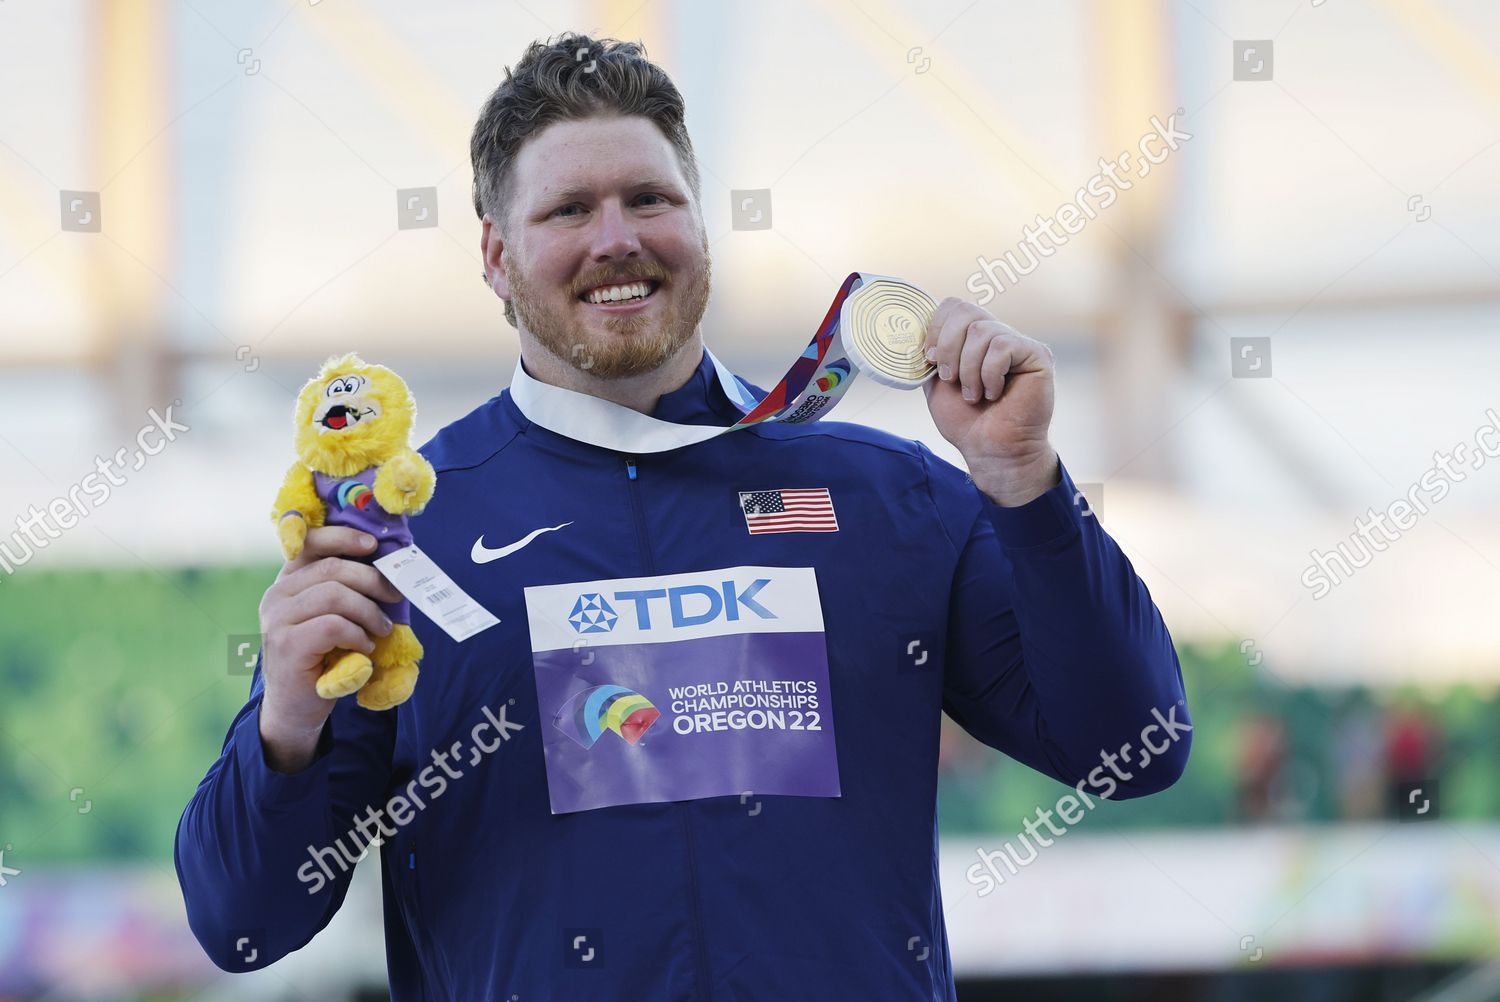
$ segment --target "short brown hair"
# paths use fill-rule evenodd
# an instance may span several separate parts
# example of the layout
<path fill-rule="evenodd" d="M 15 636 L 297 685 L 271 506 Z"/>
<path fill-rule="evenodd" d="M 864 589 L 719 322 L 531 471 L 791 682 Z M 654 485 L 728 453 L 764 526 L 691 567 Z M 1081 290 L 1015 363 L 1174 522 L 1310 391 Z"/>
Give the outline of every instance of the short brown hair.
<path fill-rule="evenodd" d="M 532 42 L 514 69 L 506 68 L 506 77 L 487 100 L 472 132 L 473 201 L 476 215 L 482 219 L 487 211 L 504 233 L 511 200 L 515 158 L 527 139 L 555 122 L 585 119 L 601 115 L 640 115 L 652 121 L 676 150 L 681 168 L 694 197 L 701 205 L 701 181 L 697 162 L 684 121 L 685 105 L 680 93 L 664 70 L 646 58 L 643 43 L 601 39 L 569 32 L 550 40 Z M 506 318 L 515 325 L 512 303 L 506 302 Z"/>
<path fill-rule="evenodd" d="M 509 200 L 514 161 L 525 140 L 555 122 L 610 114 L 643 116 L 654 122 L 678 153 L 683 171 L 695 198 L 701 198 L 701 180 L 692 144 L 684 123 L 686 103 L 666 72 L 645 57 L 645 45 L 566 32 L 553 40 L 532 42 L 520 60 L 486 101 L 471 136 L 474 208 L 481 219 L 487 210 L 498 221 Z"/>

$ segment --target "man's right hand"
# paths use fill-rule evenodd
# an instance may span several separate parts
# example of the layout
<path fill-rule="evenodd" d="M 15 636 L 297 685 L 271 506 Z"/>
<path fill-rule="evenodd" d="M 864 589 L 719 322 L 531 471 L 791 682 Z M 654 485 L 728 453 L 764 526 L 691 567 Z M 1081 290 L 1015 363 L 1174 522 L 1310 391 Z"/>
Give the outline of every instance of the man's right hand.
<path fill-rule="evenodd" d="M 402 596 L 375 566 L 350 558 L 369 556 L 375 549 L 374 537 L 349 527 L 326 526 L 307 530 L 302 552 L 286 563 L 260 602 L 259 613 L 264 642 L 262 656 L 264 691 L 260 713 L 260 734 L 267 763 L 280 772 L 297 772 L 307 767 L 313 759 L 319 736 L 335 702 L 318 696 L 315 685 L 327 653 L 337 648 L 370 654 L 376 646 L 372 637 L 388 635 L 392 627 L 376 601 L 395 602 Z"/>

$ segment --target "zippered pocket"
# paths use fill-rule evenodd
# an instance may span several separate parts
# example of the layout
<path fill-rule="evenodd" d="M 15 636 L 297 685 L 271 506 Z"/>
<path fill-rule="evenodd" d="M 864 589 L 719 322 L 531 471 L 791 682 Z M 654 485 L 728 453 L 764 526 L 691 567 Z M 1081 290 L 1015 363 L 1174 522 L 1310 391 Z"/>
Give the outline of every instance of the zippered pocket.
<path fill-rule="evenodd" d="M 418 958 L 418 969 L 424 999 L 448 999 L 454 997 L 448 984 L 446 959 L 436 952 L 423 920 L 427 913 L 421 896 L 419 867 L 422 861 L 415 838 L 398 836 L 389 846 L 389 855 L 382 856 L 382 865 L 392 867 L 392 885 L 398 898 L 398 908 Z"/>

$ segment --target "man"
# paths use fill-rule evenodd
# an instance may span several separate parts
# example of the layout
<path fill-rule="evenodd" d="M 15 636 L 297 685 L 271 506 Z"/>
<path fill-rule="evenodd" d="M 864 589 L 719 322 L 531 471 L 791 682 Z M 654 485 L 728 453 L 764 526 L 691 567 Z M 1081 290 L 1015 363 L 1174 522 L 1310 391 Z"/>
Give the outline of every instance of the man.
<path fill-rule="evenodd" d="M 945 711 L 979 740 L 1085 793 L 1100 780 L 1101 758 L 1169 720 L 1172 734 L 1106 778 L 1118 798 L 1167 788 L 1184 769 L 1190 734 L 1178 665 L 1164 624 L 1128 561 L 1083 506 L 1047 437 L 1053 403 L 1052 353 L 968 303 L 944 299 L 926 335 L 941 376 L 924 389 L 935 425 L 963 453 L 973 480 L 917 443 L 845 422 L 767 423 L 708 438 L 766 395 L 718 366 L 699 336 L 710 279 L 698 175 L 676 88 L 636 47 L 569 36 L 532 47 L 484 108 L 471 144 L 486 278 L 519 334 L 522 362 L 510 387 L 422 447 L 439 476 L 433 503 L 411 522 L 417 544 L 499 622 L 460 642 L 415 616 L 425 655 L 414 696 L 386 713 L 318 698 L 312 684 L 326 650 L 368 649 L 388 628 L 375 603 L 395 597 L 349 529 L 313 529 L 261 602 L 265 645 L 248 701 L 179 825 L 176 858 L 192 928 L 211 957 L 229 971 L 262 967 L 311 940 L 341 905 L 354 859 L 377 842 L 382 860 L 388 964 L 394 999 L 953 999 L 954 993 L 936 873 L 935 797 L 940 716 Z M 636 450 L 630 429 L 645 420 L 654 434 L 703 439 Z"/>

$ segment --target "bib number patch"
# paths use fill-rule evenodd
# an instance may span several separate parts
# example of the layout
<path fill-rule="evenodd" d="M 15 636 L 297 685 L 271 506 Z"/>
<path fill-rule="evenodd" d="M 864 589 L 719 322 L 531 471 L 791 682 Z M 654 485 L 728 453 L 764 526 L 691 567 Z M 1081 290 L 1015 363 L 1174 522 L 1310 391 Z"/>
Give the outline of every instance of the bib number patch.
<path fill-rule="evenodd" d="M 549 794 L 553 814 L 611 806 L 748 794 L 840 796 L 824 628 L 814 568 L 741 567 L 700 572 L 529 587 L 524 590 L 541 718 Z"/>

